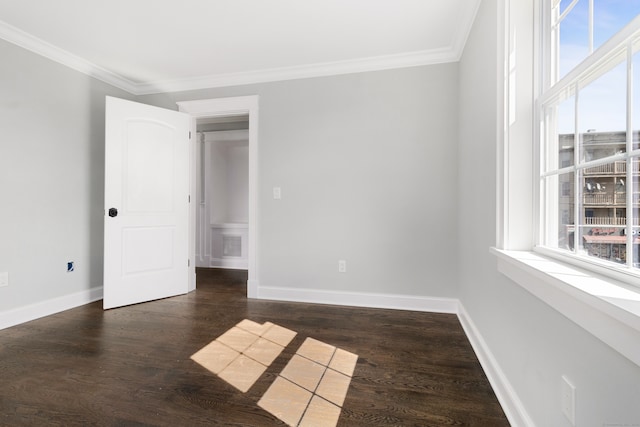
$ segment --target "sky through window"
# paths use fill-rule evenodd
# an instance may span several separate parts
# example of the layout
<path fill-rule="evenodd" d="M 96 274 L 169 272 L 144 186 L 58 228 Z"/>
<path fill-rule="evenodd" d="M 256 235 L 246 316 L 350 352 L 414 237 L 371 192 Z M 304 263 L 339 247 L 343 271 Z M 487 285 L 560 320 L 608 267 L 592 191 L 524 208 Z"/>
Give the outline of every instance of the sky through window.
<path fill-rule="evenodd" d="M 579 132 L 590 130 L 601 132 L 626 130 L 626 97 L 618 87 L 626 82 L 626 67 L 620 66 L 590 84 L 584 91 L 587 99 L 579 103 Z M 589 55 L 589 0 L 579 0 L 574 4 L 574 0 L 560 0 L 560 15 L 569 10 L 560 24 L 560 54 L 559 69 L 561 78 Z M 593 0 L 593 47 L 594 51 L 636 17 L 640 12 L 640 0 Z M 559 133 L 573 133 L 575 129 L 574 116 L 559 111 Z M 634 56 L 634 86 L 640 86 L 640 53 Z M 633 94 L 633 104 L 640 107 L 640 90 L 635 90 Z M 633 116 L 633 129 L 640 129 L 640 113 Z"/>

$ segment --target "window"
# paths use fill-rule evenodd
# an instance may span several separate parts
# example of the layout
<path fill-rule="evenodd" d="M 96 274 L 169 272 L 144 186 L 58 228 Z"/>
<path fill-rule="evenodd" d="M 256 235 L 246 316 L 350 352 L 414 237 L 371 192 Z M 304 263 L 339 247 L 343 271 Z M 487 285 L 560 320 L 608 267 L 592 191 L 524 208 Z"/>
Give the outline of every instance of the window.
<path fill-rule="evenodd" d="M 594 265 L 612 268 L 640 276 L 640 18 L 640 0 L 547 0 L 543 9 L 543 22 L 540 95 L 538 105 L 540 125 L 540 205 L 538 245 L 558 253 L 585 260 Z"/>
<path fill-rule="evenodd" d="M 588 0 L 568 1 L 548 0 L 498 0 L 499 51 L 498 90 L 496 247 L 491 250 L 496 256 L 498 271 L 640 367 L 640 290 L 627 285 L 640 283 L 640 270 L 629 257 L 637 256 L 637 247 L 629 235 L 639 230 L 628 219 L 637 220 L 639 213 L 633 191 L 639 193 L 637 131 L 640 127 L 640 86 L 637 41 L 640 37 L 640 0 Z M 567 33 L 560 37 L 570 19 L 579 19 L 586 30 L 576 33 L 586 35 L 589 46 L 589 33 L 594 34 L 593 50 L 585 50 L 583 58 L 561 71 L 559 58 L 580 49 L 572 49 Z M 623 18 L 606 20 L 612 27 L 598 40 L 602 5 L 627 8 L 613 15 Z M 621 113 L 614 110 L 615 102 L 593 96 L 599 92 L 611 96 L 621 79 L 624 92 Z M 621 63 L 624 76 L 599 88 L 595 83 L 618 68 Z M 583 13 L 590 8 L 594 23 Z M 597 111 L 589 116 L 586 105 Z M 542 10 L 531 18 L 531 9 Z M 618 231 L 616 243 L 608 242 Z M 619 206 L 613 203 L 622 199 L 625 203 Z M 592 200 L 586 207 L 584 198 Z"/>

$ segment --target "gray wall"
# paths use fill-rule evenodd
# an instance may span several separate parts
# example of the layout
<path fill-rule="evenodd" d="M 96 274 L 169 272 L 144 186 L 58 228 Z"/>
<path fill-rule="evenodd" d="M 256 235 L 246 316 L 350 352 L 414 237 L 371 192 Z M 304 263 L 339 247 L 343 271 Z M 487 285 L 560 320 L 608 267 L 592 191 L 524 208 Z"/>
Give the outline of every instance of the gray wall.
<path fill-rule="evenodd" d="M 10 273 L 10 286 L 0 288 L 0 313 L 102 285 L 104 138 L 104 96 L 111 95 L 176 109 L 175 101 L 260 94 L 260 285 L 268 286 L 445 297 L 455 297 L 456 234 L 457 64 L 451 64 L 170 94 L 136 97 L 6 42 L 0 40 L 0 140 L 0 270 Z M 283 199 L 277 203 L 271 197 L 271 187 L 282 186 Z M 337 274 L 337 259 L 347 259 L 348 273 Z M 66 273 L 66 261 L 76 261 L 76 272 Z"/>
<path fill-rule="evenodd" d="M 450 272 L 455 270 L 456 230 L 456 185 L 457 64 L 442 65 L 136 98 L 140 101 L 176 109 L 175 101 L 252 94 L 260 94 L 260 285 L 300 288 L 453 297 L 457 294 Z M 102 285 L 104 138 L 104 95 L 135 99 L 129 94 L 1 40 L 0 53 L 4 63 L 0 70 L 0 201 L 0 270 L 10 273 L 10 286 L 0 288 L 0 313 Z M 277 203 L 271 197 L 271 187 L 282 186 L 283 199 Z M 348 273 L 337 274 L 337 259 L 347 259 Z M 66 273 L 66 261 L 76 261 L 76 272 Z"/>
<path fill-rule="evenodd" d="M 257 85 L 145 96 L 138 98 L 142 102 L 175 109 L 177 101 L 259 94 L 259 247 L 260 285 L 282 287 L 443 297 L 456 297 L 456 288 L 452 273 L 456 267 L 457 217 L 456 176 L 457 134 L 457 64 L 441 65 L 261 84 Z M 347 259 L 347 274 L 336 273 L 338 259 Z M 282 201 L 272 200 L 273 186 L 282 187 Z"/>
<path fill-rule="evenodd" d="M 496 39 L 497 19 L 496 0 L 483 0 L 459 67 L 460 83 L 459 154 L 459 239 L 460 259 L 464 260 L 459 269 L 459 297 L 537 426 L 570 426 L 560 408 L 561 375 L 566 375 L 577 388 L 576 401 L 576 420 L 578 426 L 635 425 L 640 424 L 640 368 L 496 271 L 496 258 L 487 249 L 495 244 L 496 156 L 496 109 L 497 77 Z M 465 221 L 465 206 L 473 208 L 474 222 Z M 521 2 L 512 2 L 512 7 L 530 7 Z"/>
<path fill-rule="evenodd" d="M 0 312 L 101 286 L 102 280 L 104 141 L 104 96 L 109 95 L 132 98 L 124 92 L 4 41 L 0 40 L 0 168 L 0 271 L 10 273 L 10 286 L 0 288 Z M 76 272 L 66 273 L 66 261 L 76 261 Z"/>

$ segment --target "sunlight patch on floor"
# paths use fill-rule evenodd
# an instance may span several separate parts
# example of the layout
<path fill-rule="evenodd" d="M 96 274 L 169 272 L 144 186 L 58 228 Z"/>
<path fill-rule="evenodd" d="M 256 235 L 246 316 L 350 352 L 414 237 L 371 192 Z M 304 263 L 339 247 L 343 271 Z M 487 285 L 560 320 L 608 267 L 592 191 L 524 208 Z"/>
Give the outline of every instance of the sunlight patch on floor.
<path fill-rule="evenodd" d="M 337 424 L 358 358 L 358 355 L 311 338 L 306 338 L 295 354 L 259 401 L 258 405 L 290 426 L 297 427 L 311 426 L 316 427 L 333 427 Z M 267 321 L 261 325 L 250 320 L 245 319 L 190 357 L 190 358 L 240 391 L 247 392 L 298 333 Z"/>
<path fill-rule="evenodd" d="M 242 392 L 247 392 L 296 335 L 296 332 L 274 324 L 267 322 L 262 325 L 245 319 L 190 357 L 192 359 Z"/>
<path fill-rule="evenodd" d="M 307 338 L 283 370 L 257 404 L 290 426 L 333 426 L 337 425 L 342 405 L 346 396 L 358 358 L 357 355 L 335 347 L 312 338 Z"/>

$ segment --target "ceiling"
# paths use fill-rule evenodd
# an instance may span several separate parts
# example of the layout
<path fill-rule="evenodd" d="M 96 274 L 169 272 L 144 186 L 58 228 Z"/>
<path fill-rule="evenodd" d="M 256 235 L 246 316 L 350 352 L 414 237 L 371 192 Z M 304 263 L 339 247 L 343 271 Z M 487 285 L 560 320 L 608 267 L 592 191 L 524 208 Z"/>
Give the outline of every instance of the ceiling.
<path fill-rule="evenodd" d="M 133 93 L 137 94 L 184 90 L 339 74 L 455 61 L 459 59 L 480 0 L 54 0 L 0 0 L 0 37 Z"/>

